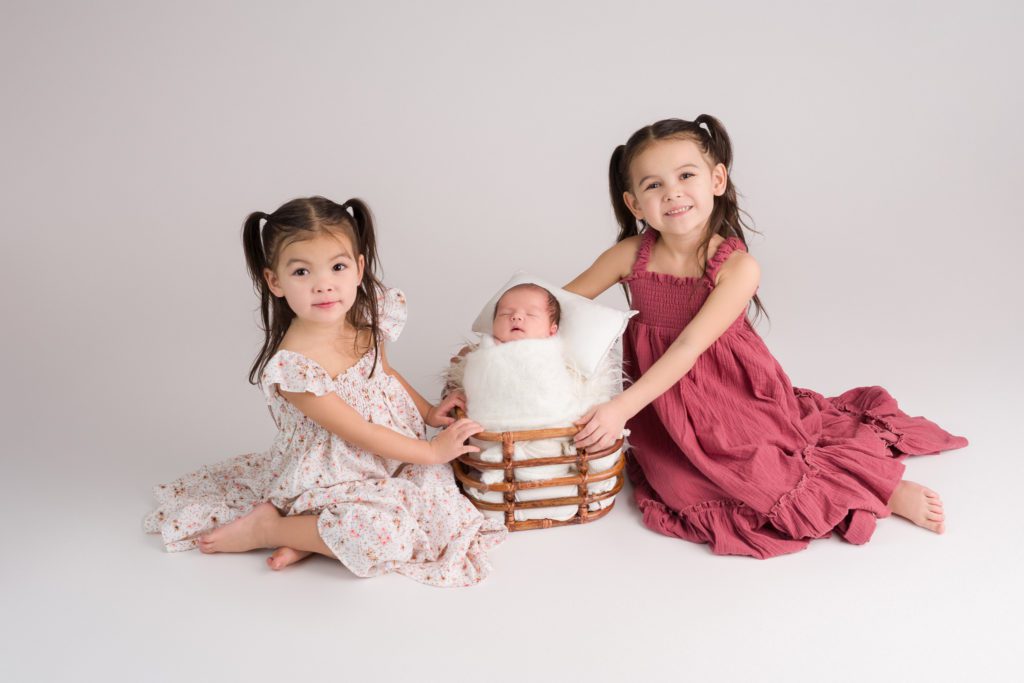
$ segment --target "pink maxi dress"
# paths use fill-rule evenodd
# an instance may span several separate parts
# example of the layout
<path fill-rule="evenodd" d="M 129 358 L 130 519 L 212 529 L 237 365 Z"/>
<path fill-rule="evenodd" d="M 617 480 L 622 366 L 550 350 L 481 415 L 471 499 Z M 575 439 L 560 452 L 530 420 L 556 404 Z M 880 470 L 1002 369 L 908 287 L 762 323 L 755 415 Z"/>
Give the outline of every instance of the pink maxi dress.
<path fill-rule="evenodd" d="M 882 387 L 860 387 L 831 398 L 794 386 L 743 313 L 702 355 L 682 379 L 628 422 L 632 449 L 628 470 L 645 525 L 663 534 L 710 545 L 712 552 L 766 558 L 797 551 L 836 530 L 849 542 L 859 545 L 870 540 L 877 518 L 889 515 L 886 504 L 903 474 L 902 456 L 935 453 L 968 445 L 966 438 L 954 436 L 922 417 L 911 417 L 899 409 L 896 401 Z M 623 340 L 626 372 L 635 380 L 657 361 L 701 308 L 713 288 L 719 268 L 734 251 L 746 249 L 739 238 L 728 237 L 709 260 L 705 276 L 683 278 L 646 270 L 657 231 L 645 232 L 632 273 L 625 279 L 638 315 L 631 319 Z"/>

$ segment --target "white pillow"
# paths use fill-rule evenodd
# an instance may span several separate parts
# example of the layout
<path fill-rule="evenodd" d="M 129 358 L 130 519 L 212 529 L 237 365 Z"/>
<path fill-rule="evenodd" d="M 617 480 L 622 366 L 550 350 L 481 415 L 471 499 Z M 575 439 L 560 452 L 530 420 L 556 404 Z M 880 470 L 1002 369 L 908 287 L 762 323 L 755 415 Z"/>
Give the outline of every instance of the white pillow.
<path fill-rule="evenodd" d="M 591 377 L 598 368 L 602 360 L 625 330 L 628 321 L 637 311 L 623 311 L 612 308 L 554 286 L 541 279 L 520 270 L 487 302 L 473 324 L 472 331 L 483 334 L 491 334 L 495 306 L 502 295 L 513 286 L 525 283 L 533 283 L 550 291 L 558 300 L 561 307 L 561 320 L 558 333 L 562 338 L 567 355 L 585 377 Z"/>

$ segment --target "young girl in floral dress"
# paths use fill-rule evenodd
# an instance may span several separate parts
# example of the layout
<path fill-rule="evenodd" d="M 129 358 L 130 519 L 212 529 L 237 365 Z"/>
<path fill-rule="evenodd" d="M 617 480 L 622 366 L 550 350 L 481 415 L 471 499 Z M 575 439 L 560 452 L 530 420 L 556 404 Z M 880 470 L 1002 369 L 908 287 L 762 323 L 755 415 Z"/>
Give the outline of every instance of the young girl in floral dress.
<path fill-rule="evenodd" d="M 434 407 L 388 364 L 384 340 L 397 340 L 407 317 L 403 293 L 383 287 L 376 274 L 376 244 L 372 216 L 363 202 L 353 199 L 341 204 L 319 197 L 289 201 L 272 214 L 252 213 L 244 224 L 243 237 L 250 276 L 260 297 L 265 341 L 250 373 L 250 382 L 261 385 L 279 432 L 271 448 L 263 453 L 240 456 L 203 468 L 155 490 L 161 506 L 145 518 L 145 530 L 160 533 L 168 551 L 198 548 L 204 553 L 242 552 L 260 548 L 277 548 L 266 562 L 278 570 L 315 552 L 336 559 L 362 578 L 394 571 L 431 585 L 460 586 L 478 583 L 489 571 L 487 551 L 506 537 L 501 522 L 486 520 L 458 490 L 448 462 L 461 454 L 479 450 L 464 442 L 481 428 L 474 422 L 446 416 L 461 400 L 453 396 Z M 425 424 L 446 428 L 430 441 L 425 441 Z"/>

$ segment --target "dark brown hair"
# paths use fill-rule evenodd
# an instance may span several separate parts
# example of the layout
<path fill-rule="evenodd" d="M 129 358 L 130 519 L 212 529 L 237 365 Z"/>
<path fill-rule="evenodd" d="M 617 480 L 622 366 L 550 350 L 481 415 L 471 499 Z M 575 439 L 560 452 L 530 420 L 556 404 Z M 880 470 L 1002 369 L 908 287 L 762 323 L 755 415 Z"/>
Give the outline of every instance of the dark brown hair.
<path fill-rule="evenodd" d="M 616 241 L 620 242 L 625 239 L 640 234 L 635 217 L 630 211 L 623 197 L 625 192 L 632 191 L 629 170 L 631 162 L 654 142 L 667 139 L 688 139 L 695 142 L 712 165 L 723 164 L 727 171 L 727 184 L 724 194 L 715 198 L 707 229 L 698 246 L 698 255 L 705 272 L 707 267 L 707 252 L 712 236 L 717 234 L 724 238 L 737 237 L 746 245 L 745 230 L 757 232 L 744 221 L 742 216 L 747 214 L 739 208 L 736 187 L 731 178 L 732 152 L 729 136 L 719 120 L 707 114 L 701 114 L 695 120 L 665 119 L 639 129 L 623 144 L 615 148 L 611 157 L 609 169 L 609 188 L 613 210 L 620 229 Z M 752 299 L 757 315 L 767 314 L 757 294 Z M 630 295 L 626 289 L 627 301 Z"/>
<path fill-rule="evenodd" d="M 492 315 L 492 321 L 497 317 L 498 307 L 503 299 L 508 293 L 519 290 L 530 289 L 545 294 L 547 298 L 547 305 L 550 322 L 556 325 L 560 325 L 561 307 L 559 301 L 548 289 L 534 283 L 522 283 L 509 288 L 503 293 L 496 303 L 494 311 Z"/>
<path fill-rule="evenodd" d="M 336 234 L 341 233 L 349 237 L 358 256 L 363 256 L 365 265 L 362 279 L 357 289 L 355 302 L 346 314 L 347 322 L 358 331 L 354 343 L 358 345 L 359 331 L 369 330 L 375 356 L 373 368 L 377 365 L 380 337 L 378 303 L 384 289 L 377 272 L 378 259 L 372 213 L 363 201 L 353 198 L 340 205 L 323 197 L 315 196 L 290 200 L 271 214 L 257 211 L 249 215 L 242 228 L 242 238 L 248 270 L 254 289 L 260 298 L 261 327 L 265 335 L 262 347 L 250 369 L 249 382 L 257 385 L 264 369 L 277 350 L 295 315 L 284 298 L 274 296 L 264 277 L 265 268 L 273 270 L 284 247 L 296 241 L 309 239 L 320 233 Z"/>

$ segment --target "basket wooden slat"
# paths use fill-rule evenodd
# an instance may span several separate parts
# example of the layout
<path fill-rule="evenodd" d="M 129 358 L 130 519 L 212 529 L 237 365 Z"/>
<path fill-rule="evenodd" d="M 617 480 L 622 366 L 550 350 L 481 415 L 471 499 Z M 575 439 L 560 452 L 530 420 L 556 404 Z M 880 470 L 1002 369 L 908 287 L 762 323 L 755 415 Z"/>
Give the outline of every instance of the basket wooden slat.
<path fill-rule="evenodd" d="M 562 486 L 577 485 L 581 483 L 579 474 L 570 476 L 531 481 L 514 481 L 516 490 L 524 490 Z M 505 491 L 506 482 L 500 482 L 488 484 L 473 478 L 465 469 L 467 462 L 456 460 L 458 464 L 455 468 L 456 476 L 463 485 L 484 491 Z M 606 480 L 621 473 L 624 460 L 620 460 L 608 470 L 595 474 L 587 474 L 586 483 L 592 483 Z"/>
<path fill-rule="evenodd" d="M 621 447 L 621 439 L 610 447 L 589 453 L 584 450 L 579 451 L 577 455 L 556 456 L 513 461 L 513 468 L 534 467 L 557 464 L 576 464 L 580 462 L 586 462 L 604 457 L 613 453 Z M 508 465 L 503 461 L 499 463 L 484 461 L 473 458 L 469 455 L 459 457 L 461 461 L 479 470 L 494 469 L 505 469 Z M 551 437 L 534 437 L 530 438 L 513 439 L 513 441 L 546 439 Z M 473 439 L 478 439 L 480 435 L 475 435 Z M 528 434 L 528 432 L 520 432 L 517 434 Z"/>
<path fill-rule="evenodd" d="M 590 504 L 612 498 L 623 488 L 624 453 L 610 469 L 597 473 L 590 473 L 590 461 L 616 453 L 622 448 L 624 440 L 620 438 L 610 447 L 592 452 L 580 449 L 573 455 L 517 460 L 513 459 L 516 442 L 572 437 L 580 431 L 580 426 L 508 432 L 482 432 L 473 436 L 475 440 L 502 443 L 502 462 L 486 462 L 467 454 L 451 462 L 459 486 L 465 491 L 467 487 L 480 491 L 502 493 L 503 503 L 494 503 L 467 496 L 478 509 L 503 512 L 507 528 L 511 531 L 527 530 L 586 523 L 604 517 L 614 506 L 613 500 L 606 507 L 590 510 Z M 577 468 L 577 475 L 530 481 L 517 481 L 514 474 L 517 469 L 569 463 Z M 564 520 L 547 519 L 515 520 L 515 511 L 570 505 L 577 505 L 577 511 L 571 518 Z M 543 489 L 557 486 L 576 486 L 578 493 L 574 496 L 527 501 L 516 501 L 516 491 Z M 466 467 L 472 467 L 480 471 L 504 470 L 504 481 L 491 484 L 486 484 L 472 477 Z M 610 491 L 590 494 L 589 484 L 613 478 L 617 480 Z M 465 417 L 461 410 L 456 410 L 457 418 Z"/>

